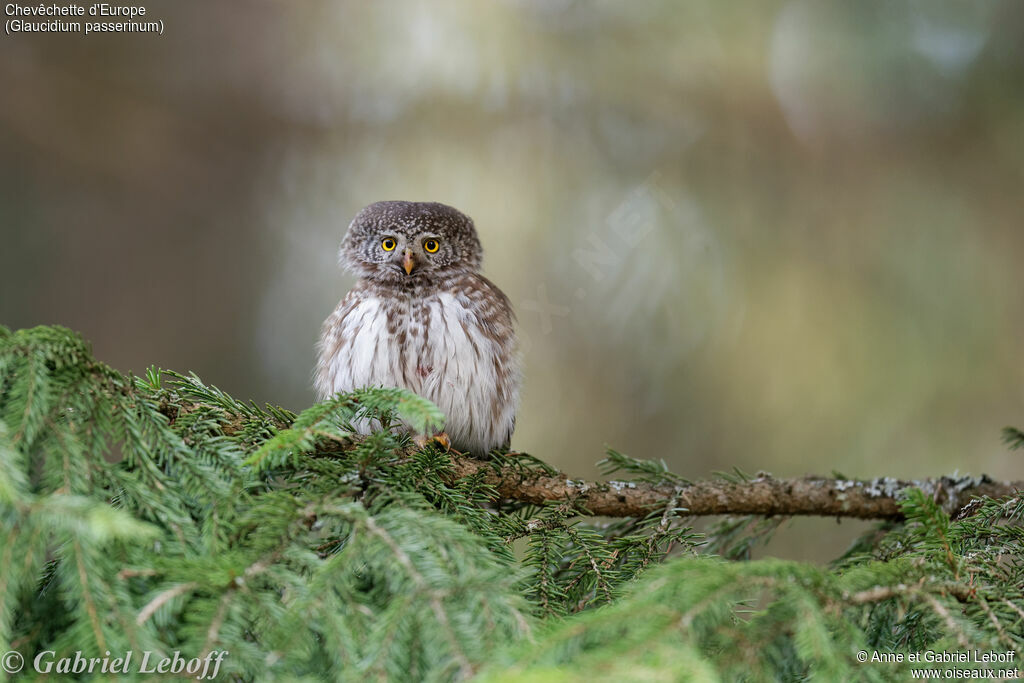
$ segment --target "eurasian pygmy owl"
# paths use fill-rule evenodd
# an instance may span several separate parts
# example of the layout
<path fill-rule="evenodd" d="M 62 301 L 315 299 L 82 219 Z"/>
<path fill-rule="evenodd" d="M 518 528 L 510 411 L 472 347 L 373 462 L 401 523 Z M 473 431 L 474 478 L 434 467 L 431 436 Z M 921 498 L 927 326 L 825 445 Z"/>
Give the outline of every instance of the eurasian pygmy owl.
<path fill-rule="evenodd" d="M 436 404 L 446 416 L 445 431 L 452 447 L 484 456 L 493 448 L 508 445 L 514 428 L 520 381 L 520 370 L 510 302 L 500 289 L 478 273 L 482 259 L 481 246 L 472 220 L 454 208 L 438 203 L 387 201 L 372 204 L 356 214 L 341 245 L 339 259 L 342 265 L 360 279 L 323 324 L 315 377 L 316 391 L 321 400 L 338 392 L 373 386 L 406 388 Z"/>

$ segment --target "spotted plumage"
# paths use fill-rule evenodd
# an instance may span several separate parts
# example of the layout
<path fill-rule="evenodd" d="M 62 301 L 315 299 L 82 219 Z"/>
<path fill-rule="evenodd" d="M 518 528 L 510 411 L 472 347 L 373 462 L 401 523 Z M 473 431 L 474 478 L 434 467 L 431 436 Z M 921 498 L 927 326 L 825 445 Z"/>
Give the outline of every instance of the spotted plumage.
<path fill-rule="evenodd" d="M 436 203 L 390 201 L 372 204 L 357 214 L 350 225 L 339 254 L 342 265 L 360 278 L 323 325 L 314 382 L 319 399 L 360 387 L 377 386 L 406 388 L 434 402 L 446 415 L 445 430 L 454 449 L 483 455 L 494 448 L 508 445 L 514 426 L 521 377 L 510 303 L 500 289 L 478 273 L 483 254 L 472 220 L 452 207 Z"/>

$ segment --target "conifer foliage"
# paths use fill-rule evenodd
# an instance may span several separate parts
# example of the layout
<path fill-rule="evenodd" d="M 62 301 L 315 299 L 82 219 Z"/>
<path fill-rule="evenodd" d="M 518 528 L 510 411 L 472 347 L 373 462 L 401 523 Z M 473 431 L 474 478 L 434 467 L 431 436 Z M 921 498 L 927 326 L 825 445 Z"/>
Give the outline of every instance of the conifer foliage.
<path fill-rule="evenodd" d="M 369 389 L 333 398 L 296 415 L 284 409 L 241 402 L 197 378 L 152 368 L 144 377 L 125 376 L 96 361 L 81 336 L 61 327 L 13 331 L 0 327 L 0 652 L 98 655 L 148 651 L 197 657 L 226 650 L 221 677 L 239 680 L 297 679 L 428 681 L 483 679 L 713 680 L 902 679 L 910 665 L 859 663 L 858 652 L 1013 651 L 1019 668 L 1024 638 L 1024 497 L 979 501 L 953 521 L 925 495 L 913 491 L 903 502 L 907 522 L 880 526 L 829 567 L 774 560 L 729 561 L 757 535 L 777 526 L 757 519 L 728 522 L 705 538 L 687 527 L 685 501 L 674 499 L 640 517 L 597 521 L 571 499 L 537 506 L 502 497 L 480 477 L 454 477 L 451 456 L 433 445 L 418 449 L 395 425 L 399 420 L 422 434 L 443 426 L 444 416 L 427 401 L 403 390 Z M 643 480 L 674 486 L 683 481 L 661 466 L 611 452 L 604 466 Z M 528 455 L 494 453 L 490 465 L 536 473 L 548 467 Z M 368 437 L 356 437 L 352 425 L 366 419 L 380 428 Z"/>

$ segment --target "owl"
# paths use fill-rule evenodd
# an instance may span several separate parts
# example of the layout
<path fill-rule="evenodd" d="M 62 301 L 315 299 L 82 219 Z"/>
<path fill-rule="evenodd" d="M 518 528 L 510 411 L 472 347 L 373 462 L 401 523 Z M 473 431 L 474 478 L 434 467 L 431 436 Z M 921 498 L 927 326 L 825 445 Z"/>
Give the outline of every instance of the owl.
<path fill-rule="evenodd" d="M 314 381 L 319 400 L 356 388 L 377 386 L 405 388 L 435 403 L 446 416 L 445 433 L 438 438 L 457 450 L 483 456 L 496 447 L 508 447 L 513 431 L 519 393 L 521 369 L 513 324 L 514 316 L 509 300 L 500 289 L 481 275 L 482 249 L 472 219 L 448 205 L 429 202 L 384 201 L 368 205 L 353 218 L 341 245 L 338 259 L 344 268 L 360 278 L 323 324 Z M 355 426 L 366 434 L 369 424 Z"/>

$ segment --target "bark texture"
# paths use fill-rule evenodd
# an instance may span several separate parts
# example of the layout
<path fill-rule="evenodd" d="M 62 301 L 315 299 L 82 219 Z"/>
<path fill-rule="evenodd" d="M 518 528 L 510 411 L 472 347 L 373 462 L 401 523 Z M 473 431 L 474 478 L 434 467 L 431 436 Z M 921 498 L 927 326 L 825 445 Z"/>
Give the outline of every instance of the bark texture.
<path fill-rule="evenodd" d="M 458 477 L 482 474 L 485 481 L 496 488 L 502 498 L 538 504 L 553 501 L 572 501 L 592 515 L 615 517 L 644 515 L 674 500 L 691 515 L 807 515 L 869 519 L 901 519 L 899 500 L 904 489 L 919 488 L 929 494 L 951 515 L 956 515 L 972 500 L 983 496 L 1002 498 L 1024 490 L 1024 481 L 996 482 L 986 476 L 954 478 L 948 477 L 908 481 L 892 479 L 854 480 L 811 477 L 792 479 L 777 479 L 766 474 L 742 483 L 719 480 L 697 481 L 676 486 L 624 481 L 589 482 L 556 474 L 539 473 L 456 456 L 453 466 Z"/>

